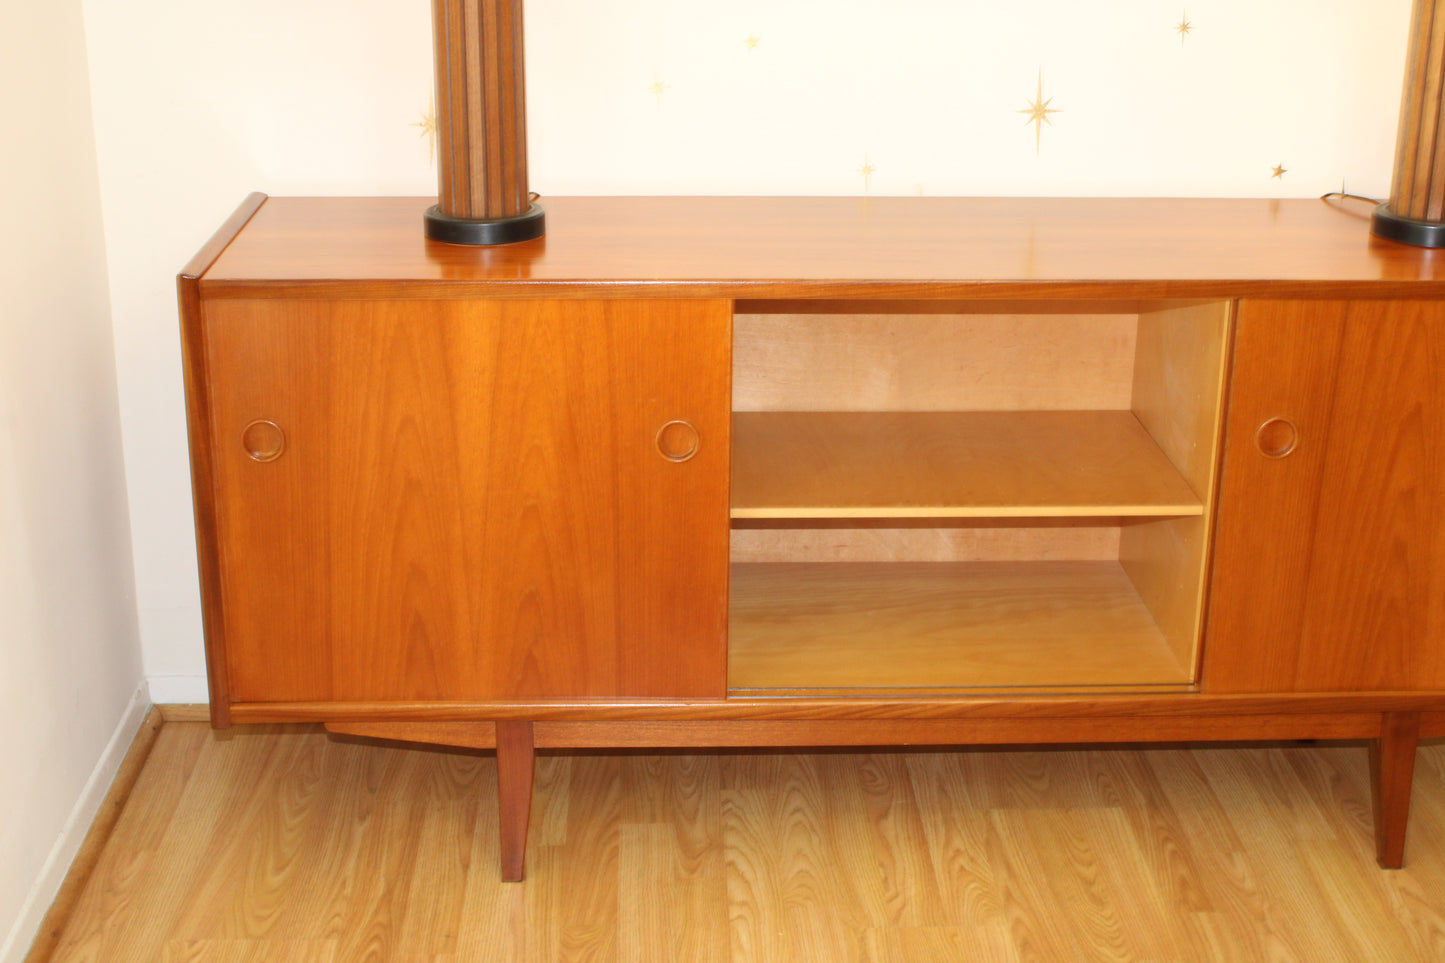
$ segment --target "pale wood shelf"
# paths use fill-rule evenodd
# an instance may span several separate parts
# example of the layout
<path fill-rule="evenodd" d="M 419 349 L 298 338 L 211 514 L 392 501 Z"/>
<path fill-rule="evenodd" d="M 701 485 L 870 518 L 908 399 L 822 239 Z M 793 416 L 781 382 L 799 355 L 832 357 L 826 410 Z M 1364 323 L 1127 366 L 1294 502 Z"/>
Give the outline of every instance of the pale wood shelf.
<path fill-rule="evenodd" d="M 733 519 L 890 518 L 1173 517 L 1203 514 L 1203 503 L 1130 411 L 994 411 L 990 412 L 734 412 L 733 421 L 732 515 Z"/>
<path fill-rule="evenodd" d="M 1188 684 L 1190 670 L 1180 664 L 1119 563 L 1110 561 L 1074 562 L 886 563 L 778 563 L 734 564 L 731 575 L 729 689 L 837 689 L 1151 686 Z"/>

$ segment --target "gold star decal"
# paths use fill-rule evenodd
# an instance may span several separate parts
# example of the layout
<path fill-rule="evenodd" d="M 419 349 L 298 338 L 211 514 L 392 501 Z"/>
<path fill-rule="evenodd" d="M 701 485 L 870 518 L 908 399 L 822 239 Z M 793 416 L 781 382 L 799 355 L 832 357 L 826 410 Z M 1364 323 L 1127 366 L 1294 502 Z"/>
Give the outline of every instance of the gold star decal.
<path fill-rule="evenodd" d="M 435 152 L 438 130 L 433 96 L 429 108 L 420 121 L 410 125 L 421 129 L 420 136 L 428 139 L 429 147 L 429 162 L 435 164 Z"/>
<path fill-rule="evenodd" d="M 753 35 L 747 37 L 745 42 L 747 49 L 750 51 L 756 50 L 760 42 L 760 37 Z"/>
<path fill-rule="evenodd" d="M 1187 19 L 1187 10 L 1181 14 L 1181 21 L 1174 29 L 1180 34 L 1181 46 L 1192 29 L 1192 25 Z"/>
<path fill-rule="evenodd" d="M 647 88 L 649 92 L 655 96 L 658 108 L 661 109 L 661 100 L 663 92 L 668 89 L 668 85 L 662 82 L 654 70 L 654 76 L 653 83 Z"/>
<path fill-rule="evenodd" d="M 1278 179 L 1282 180 L 1283 176 L 1288 171 L 1281 165 L 1273 167 L 1272 172 L 1272 178 Z"/>
<path fill-rule="evenodd" d="M 865 194 L 869 192 L 869 180 L 872 174 L 876 173 L 876 168 L 870 163 L 867 155 L 865 153 L 865 160 L 858 170 L 863 177 Z"/>
<path fill-rule="evenodd" d="M 1028 108 L 1016 112 L 1029 115 L 1026 123 L 1034 123 L 1036 130 L 1036 156 L 1039 152 L 1041 133 L 1041 129 L 1044 124 L 1052 125 L 1048 115 L 1062 111 L 1049 108 L 1052 98 L 1045 100 L 1042 94 L 1042 72 L 1040 67 L 1038 78 L 1038 85 L 1036 98 L 1030 102 Z"/>

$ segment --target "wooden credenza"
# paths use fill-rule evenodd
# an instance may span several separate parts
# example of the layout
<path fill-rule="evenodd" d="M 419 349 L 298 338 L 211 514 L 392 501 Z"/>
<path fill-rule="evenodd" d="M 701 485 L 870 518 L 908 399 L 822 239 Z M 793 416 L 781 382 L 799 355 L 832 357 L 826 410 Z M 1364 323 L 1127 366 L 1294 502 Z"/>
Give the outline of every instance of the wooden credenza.
<path fill-rule="evenodd" d="M 1358 739 L 1372 746 L 1380 862 L 1401 865 L 1416 742 L 1445 732 L 1445 268 L 1433 253 L 1370 238 L 1364 211 L 1313 201 L 872 198 L 551 198 L 546 238 L 497 248 L 453 247 L 422 238 L 423 199 L 269 198 L 253 194 L 182 274 L 179 287 L 213 724 L 320 720 L 335 732 L 498 750 L 504 877 L 521 879 L 535 749 Z"/>

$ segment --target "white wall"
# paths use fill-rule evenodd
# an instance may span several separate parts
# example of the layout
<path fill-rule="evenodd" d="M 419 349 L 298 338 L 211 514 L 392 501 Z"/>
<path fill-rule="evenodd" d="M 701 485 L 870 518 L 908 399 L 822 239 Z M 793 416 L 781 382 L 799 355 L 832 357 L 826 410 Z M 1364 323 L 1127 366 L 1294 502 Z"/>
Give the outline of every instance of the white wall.
<path fill-rule="evenodd" d="M 866 158 L 873 193 L 1312 196 L 1341 187 L 1378 196 L 1388 191 L 1410 0 L 1100 0 L 901 0 L 885 5 L 854 0 L 526 0 L 533 190 L 548 193 L 859 193 Z M 429 0 L 250 0 L 246 3 L 197 3 L 192 0 L 85 0 L 99 152 L 145 665 L 157 702 L 205 699 L 173 275 L 247 192 L 360 194 L 436 192 L 426 144 L 414 125 L 428 109 L 431 76 Z M 1036 95 L 1040 74 L 1053 114 L 1038 143 L 1021 111 Z"/>
<path fill-rule="evenodd" d="M 0 960 L 20 959 L 60 881 L 145 707 L 106 271 L 80 0 L 7 5 L 5 30 L 0 31 L 0 127 L 7 141 L 0 153 L 0 365 L 0 754 Z"/>

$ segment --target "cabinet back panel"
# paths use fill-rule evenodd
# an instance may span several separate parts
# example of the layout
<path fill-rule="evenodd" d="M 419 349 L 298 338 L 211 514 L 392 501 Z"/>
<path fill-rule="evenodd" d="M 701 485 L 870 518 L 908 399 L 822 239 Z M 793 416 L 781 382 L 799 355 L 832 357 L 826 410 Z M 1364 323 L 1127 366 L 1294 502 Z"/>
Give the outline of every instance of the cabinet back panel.
<path fill-rule="evenodd" d="M 1121 533 L 1118 527 L 1011 527 L 906 528 L 735 529 L 732 533 L 731 554 L 733 562 L 920 562 L 1117 560 Z"/>
<path fill-rule="evenodd" d="M 722 696 L 725 670 L 728 438 L 728 307 L 726 302 L 231 302 L 207 305 L 225 648 L 233 701 L 470 699 L 581 696 Z M 244 427 L 258 418 L 273 421 L 286 433 L 286 449 L 273 462 L 255 462 L 238 442 Z M 658 427 L 675 418 L 690 421 L 702 437 L 696 456 L 680 465 L 658 455 Z"/>
<path fill-rule="evenodd" d="M 738 411 L 1122 410 L 1130 407 L 1138 316 L 1125 314 L 1026 314 L 737 314 L 734 323 L 734 409 Z"/>

